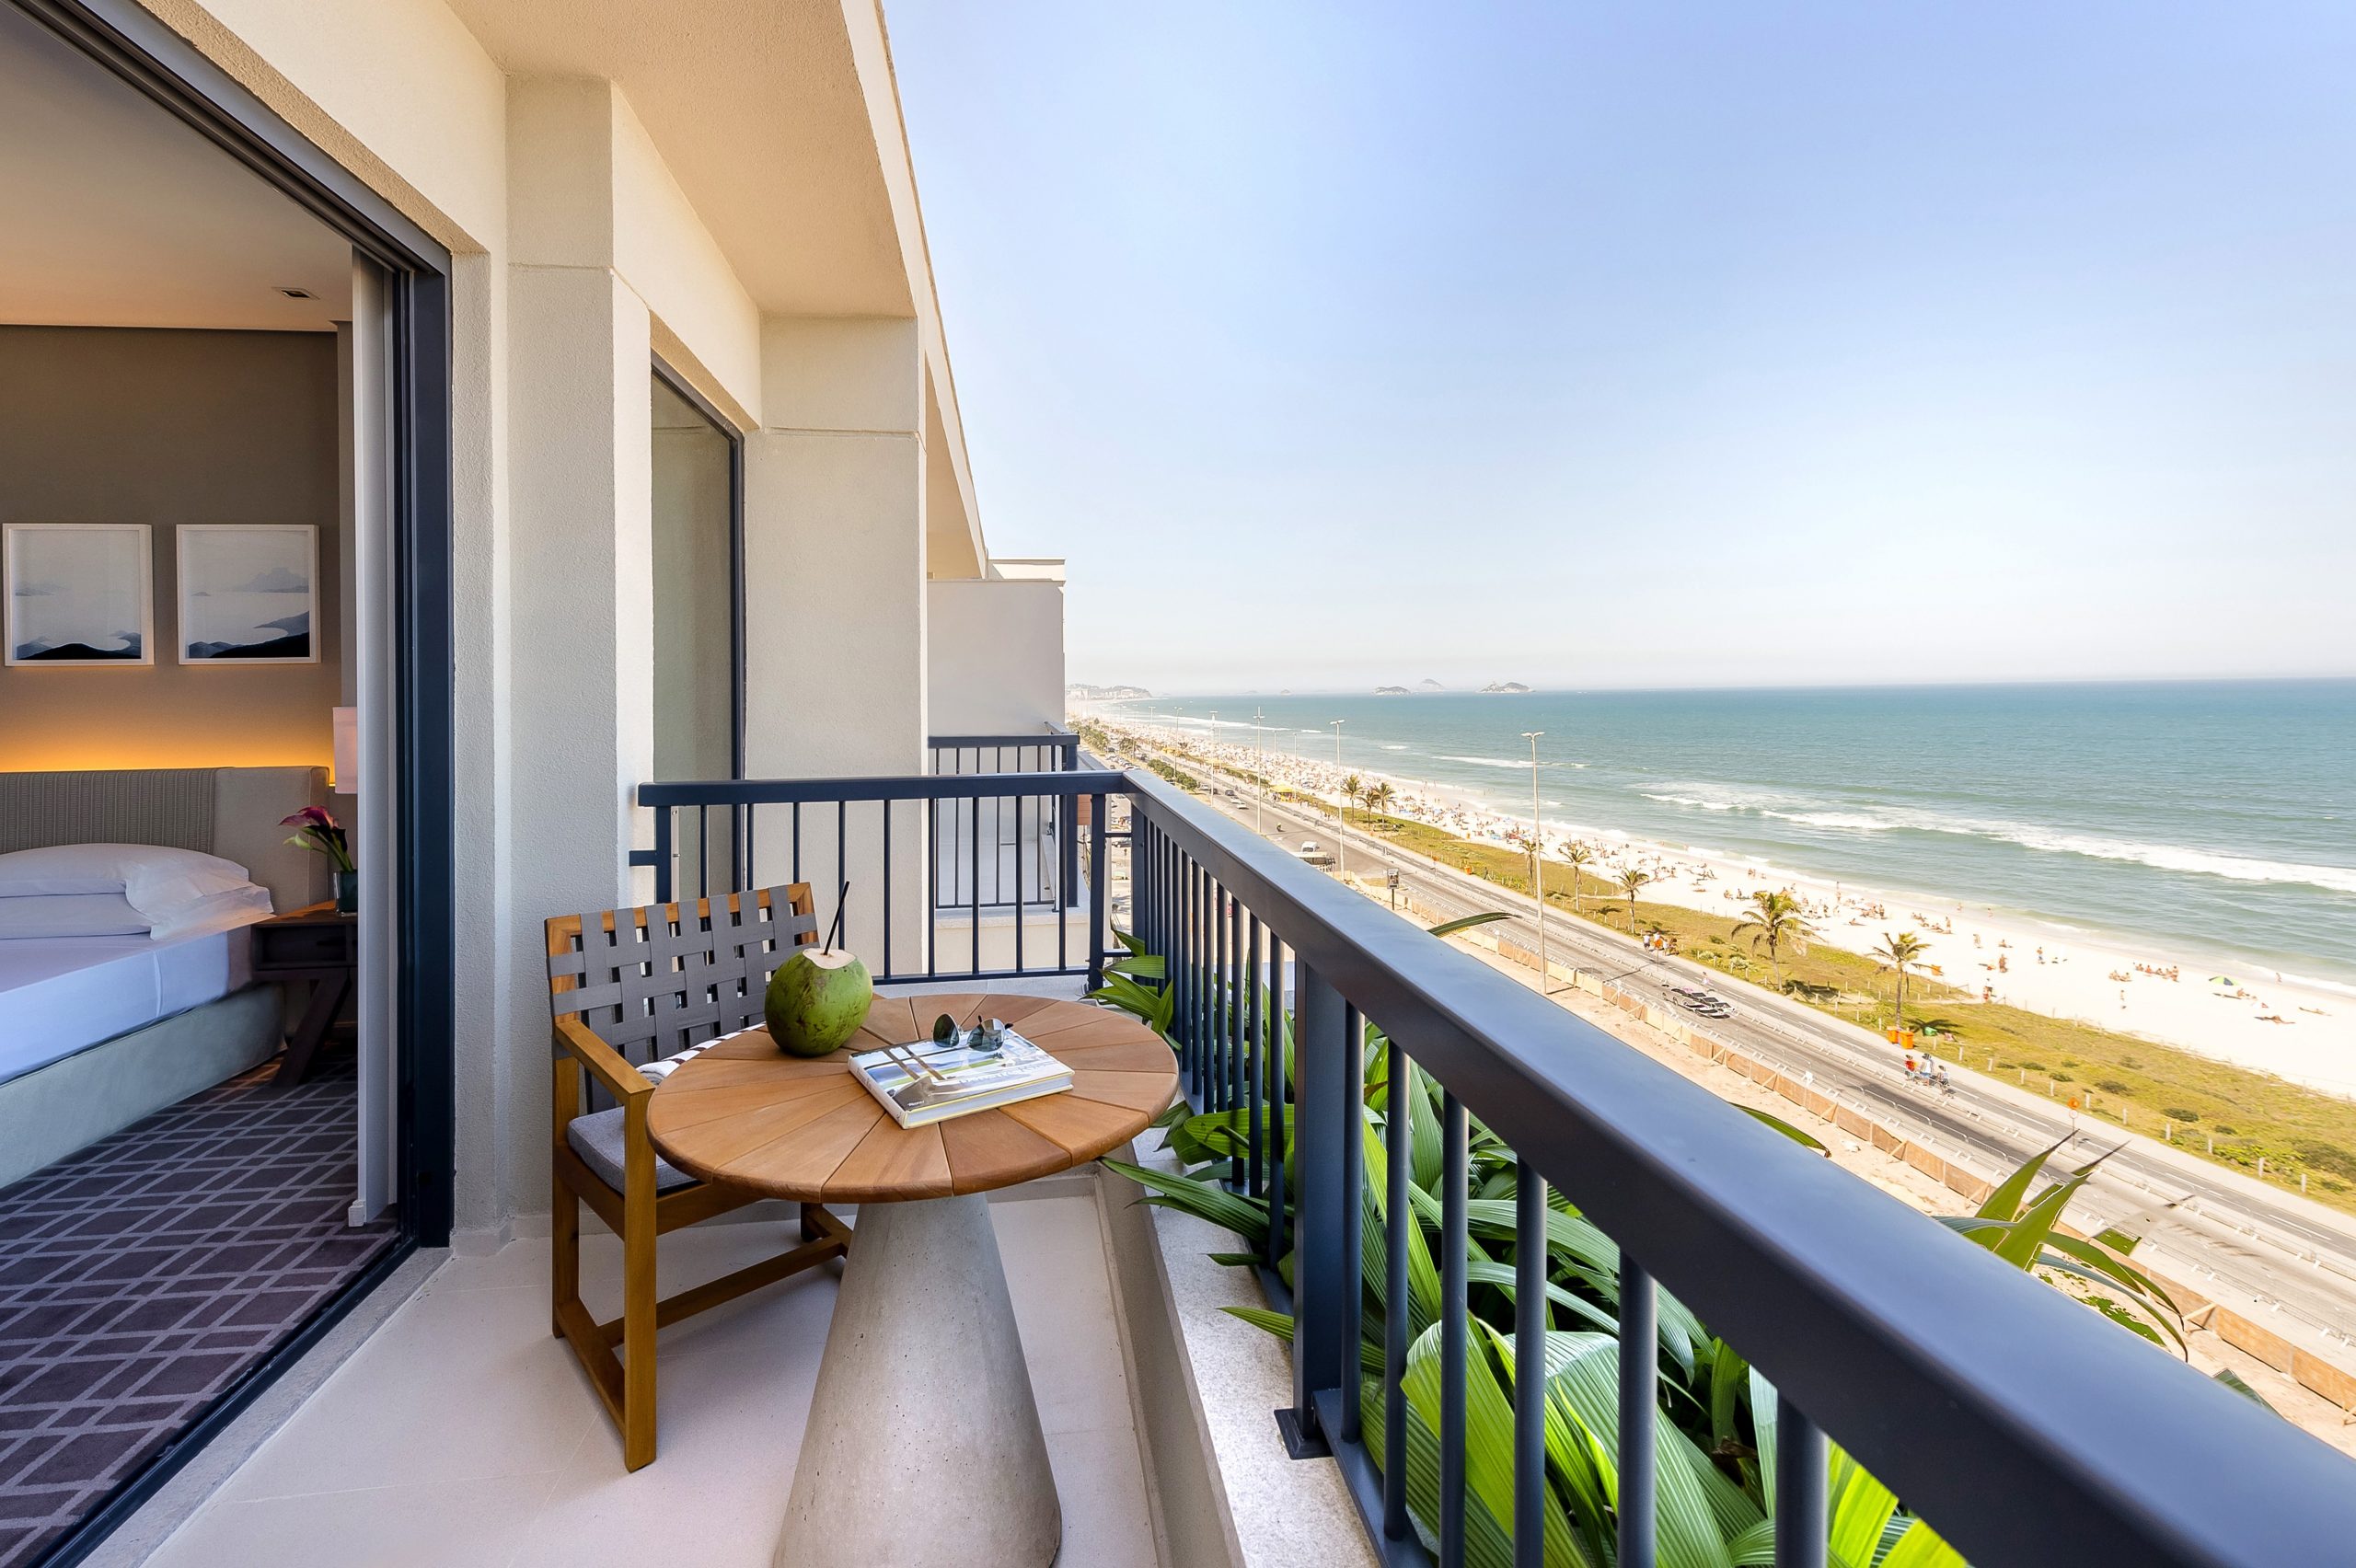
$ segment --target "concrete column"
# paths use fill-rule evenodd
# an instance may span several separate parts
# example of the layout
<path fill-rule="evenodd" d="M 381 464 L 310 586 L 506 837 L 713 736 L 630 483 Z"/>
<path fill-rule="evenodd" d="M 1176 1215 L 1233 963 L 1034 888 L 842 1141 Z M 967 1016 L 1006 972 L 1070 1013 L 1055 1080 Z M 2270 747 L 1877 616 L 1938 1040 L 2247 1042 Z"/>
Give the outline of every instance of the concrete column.
<path fill-rule="evenodd" d="M 928 765 L 923 369 L 917 322 L 901 318 L 794 318 L 763 324 L 763 426 L 745 442 L 746 764 L 748 777 L 794 778 L 924 773 Z M 829 807 L 803 811 L 800 876 L 815 888 L 822 923 L 831 915 L 841 878 L 853 882 L 846 923 L 849 943 L 877 974 L 884 973 L 883 809 L 870 804 L 850 808 L 837 860 L 836 813 Z M 901 971 L 923 967 L 926 812 L 905 804 L 892 811 L 892 966 Z M 756 833 L 756 881 L 772 884 L 794 875 L 788 810 L 767 808 Z"/>
<path fill-rule="evenodd" d="M 630 800 L 637 781 L 653 776 L 653 663 L 649 312 L 612 269 L 611 132 L 614 98 L 606 82 L 521 80 L 510 86 L 509 365 L 511 385 L 531 390 L 510 406 L 512 681 L 507 712 L 514 812 L 509 831 L 518 975 L 542 970 L 540 920 L 634 901 L 627 852 L 646 832 Z M 509 1036 L 515 1061 L 501 1148 L 506 1188 L 520 1211 L 546 1206 L 546 994 L 539 986 L 517 984 Z"/>

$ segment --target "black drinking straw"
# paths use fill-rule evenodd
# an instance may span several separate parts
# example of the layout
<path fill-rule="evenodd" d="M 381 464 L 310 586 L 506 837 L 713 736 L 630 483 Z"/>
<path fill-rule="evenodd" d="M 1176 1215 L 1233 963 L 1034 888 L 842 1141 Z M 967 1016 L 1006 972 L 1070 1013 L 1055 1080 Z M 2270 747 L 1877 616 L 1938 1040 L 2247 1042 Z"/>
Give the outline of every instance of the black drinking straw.
<path fill-rule="evenodd" d="M 838 895 L 837 911 L 822 947 L 822 955 L 830 955 L 833 943 L 840 934 L 848 892 L 850 882 L 846 879 L 841 884 Z"/>

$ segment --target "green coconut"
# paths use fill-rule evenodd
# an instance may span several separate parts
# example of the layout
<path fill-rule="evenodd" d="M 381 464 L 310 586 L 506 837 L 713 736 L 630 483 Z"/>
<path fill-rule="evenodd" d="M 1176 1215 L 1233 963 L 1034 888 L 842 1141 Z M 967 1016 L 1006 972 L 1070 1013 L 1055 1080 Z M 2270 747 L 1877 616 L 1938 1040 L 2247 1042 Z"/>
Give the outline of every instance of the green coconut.
<path fill-rule="evenodd" d="M 765 998 L 765 1018 L 771 1036 L 782 1052 L 800 1057 L 821 1057 L 841 1047 L 860 1028 L 873 997 L 872 976 L 862 962 L 848 951 L 804 949 L 796 951 L 771 974 Z"/>

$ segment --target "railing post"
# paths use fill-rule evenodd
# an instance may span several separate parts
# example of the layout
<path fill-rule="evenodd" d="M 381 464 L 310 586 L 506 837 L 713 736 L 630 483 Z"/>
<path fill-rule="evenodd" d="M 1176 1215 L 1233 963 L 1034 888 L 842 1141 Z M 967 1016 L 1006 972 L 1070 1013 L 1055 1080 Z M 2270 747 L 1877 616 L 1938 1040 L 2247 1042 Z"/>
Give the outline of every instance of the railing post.
<path fill-rule="evenodd" d="M 655 904 L 662 905 L 673 902 L 673 813 L 669 806 L 656 806 L 654 811 Z"/>
<path fill-rule="evenodd" d="M 1091 797 L 1091 845 L 1088 905 L 1089 946 L 1088 989 L 1092 993 L 1103 985 L 1107 908 L 1107 884 L 1109 881 L 1109 841 L 1106 830 L 1107 795 L 1098 794 Z M 1136 896 L 1134 863 L 1132 868 L 1133 903 Z M 1065 917 L 1059 908 L 1057 916 L 1059 922 Z"/>
<path fill-rule="evenodd" d="M 1798 1407 L 1784 1398 L 1778 1401 L 1776 1416 L 1777 1466 L 1774 1504 L 1777 1525 L 1774 1557 L 1775 1568 L 1824 1568 L 1827 1559 L 1827 1471 L 1829 1457 L 1825 1435 Z"/>
<path fill-rule="evenodd" d="M 1656 1537 L 1656 1435 L 1657 1417 L 1657 1303 L 1652 1277 L 1623 1249 L 1621 1261 L 1620 1297 L 1618 1561 L 1631 1563 L 1654 1562 Z"/>
<path fill-rule="evenodd" d="M 1348 1009 L 1338 990 L 1296 958 L 1296 1044 L 1299 1078 L 1295 1139 L 1299 1182 L 1294 1252 L 1293 1407 L 1283 1434 L 1295 1458 L 1329 1452 L 1315 1412 L 1316 1394 L 1339 1388 L 1345 1351 L 1355 1373 L 1356 1346 L 1345 1346 L 1346 1291 L 1357 1284 L 1343 1277 L 1345 1262 L 1342 1170 L 1345 1129 L 1343 1107 Z"/>
<path fill-rule="evenodd" d="M 1058 853 L 1059 893 L 1054 903 L 1058 911 L 1078 907 L 1079 847 L 1080 826 L 1078 821 L 1081 798 L 1073 793 L 1055 797 L 1057 814 L 1063 830 L 1059 836 Z M 1104 809 L 1103 797 L 1090 797 L 1092 830 L 1101 833 L 1101 819 Z"/>

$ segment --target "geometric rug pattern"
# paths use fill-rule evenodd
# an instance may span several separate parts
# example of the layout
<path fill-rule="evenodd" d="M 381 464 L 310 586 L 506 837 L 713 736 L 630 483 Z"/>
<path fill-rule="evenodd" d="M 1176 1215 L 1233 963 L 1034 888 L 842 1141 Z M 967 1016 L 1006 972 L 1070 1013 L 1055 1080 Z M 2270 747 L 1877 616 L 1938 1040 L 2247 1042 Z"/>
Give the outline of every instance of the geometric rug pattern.
<path fill-rule="evenodd" d="M 354 1071 L 348 1047 L 319 1062 L 311 1080 L 281 1092 L 270 1081 L 275 1060 L 156 1113 L 0 1192 L 0 1568 L 29 1565 L 396 1239 L 392 1220 L 355 1228 L 346 1223 L 355 1189 Z"/>

